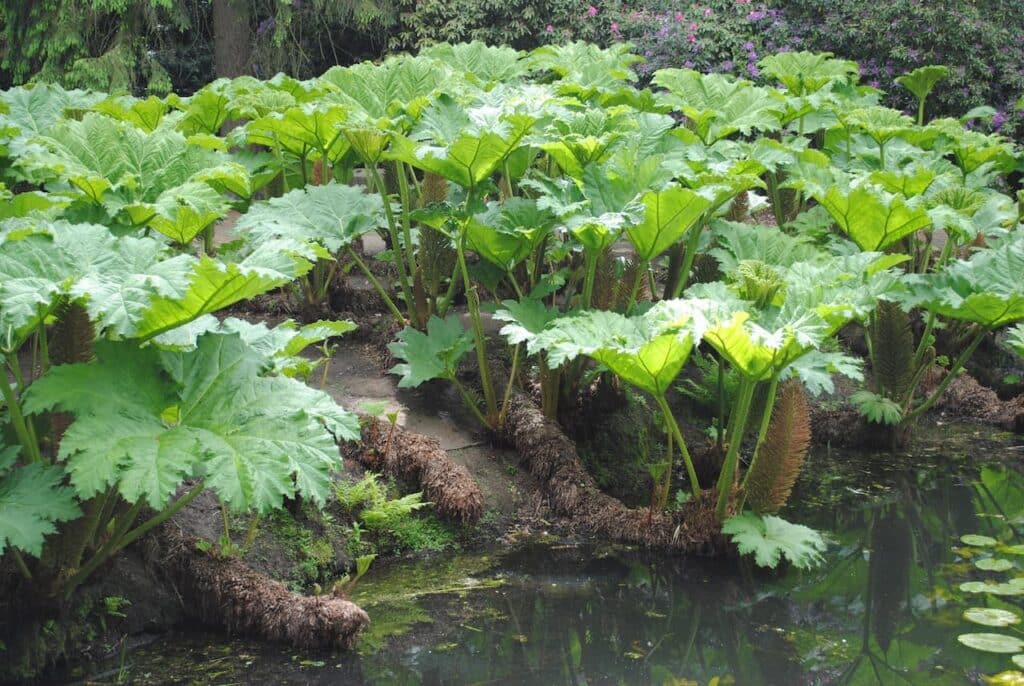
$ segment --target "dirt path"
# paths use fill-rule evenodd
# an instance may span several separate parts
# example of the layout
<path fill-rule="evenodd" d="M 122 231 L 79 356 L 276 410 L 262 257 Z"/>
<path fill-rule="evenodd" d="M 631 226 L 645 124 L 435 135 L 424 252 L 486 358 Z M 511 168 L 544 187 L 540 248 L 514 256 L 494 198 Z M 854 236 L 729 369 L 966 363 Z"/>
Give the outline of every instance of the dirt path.
<path fill-rule="evenodd" d="M 408 430 L 436 438 L 452 460 L 468 469 L 483 491 L 486 510 L 505 518 L 514 516 L 525 503 L 523 499 L 536 492 L 531 477 L 518 467 L 519 457 L 514 451 L 495 447 L 476 427 L 452 386 L 443 383 L 427 384 L 417 389 L 398 389 L 397 377 L 381 372 L 378 360 L 380 353 L 368 344 L 345 340 L 339 344 L 331 360 L 323 389 L 346 409 L 365 411 L 371 403 L 385 403 L 385 413 L 398 412 L 398 425 Z M 318 371 L 313 381 L 319 382 Z"/>

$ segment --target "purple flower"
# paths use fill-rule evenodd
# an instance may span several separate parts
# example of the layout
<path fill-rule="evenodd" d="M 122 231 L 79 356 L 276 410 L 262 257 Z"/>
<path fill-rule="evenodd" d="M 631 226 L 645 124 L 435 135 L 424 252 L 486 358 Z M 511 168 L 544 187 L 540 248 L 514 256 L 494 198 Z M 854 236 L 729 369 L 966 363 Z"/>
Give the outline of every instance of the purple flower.
<path fill-rule="evenodd" d="M 747 66 L 747 70 L 752 78 L 756 78 L 760 76 L 760 71 L 755 63 L 749 63 Z"/>
<path fill-rule="evenodd" d="M 546 24 L 545 31 L 548 33 L 552 33 L 554 32 L 554 28 L 552 24 L 548 24 L 547 26 Z"/>
<path fill-rule="evenodd" d="M 695 65 L 695 63 L 691 60 L 686 60 L 683 64 L 684 68 L 692 69 Z"/>
<path fill-rule="evenodd" d="M 734 66 L 733 62 L 730 60 L 725 60 L 721 65 L 721 70 L 724 72 L 728 72 L 733 70 Z"/>
<path fill-rule="evenodd" d="M 587 10 L 587 15 L 592 18 L 597 16 L 598 12 L 597 8 L 595 6 L 591 5 L 590 5 Z"/>
<path fill-rule="evenodd" d="M 748 42 L 744 43 L 742 47 L 743 51 L 752 51 L 756 48 L 752 42 L 748 41 Z"/>
<path fill-rule="evenodd" d="M 995 113 L 992 119 L 992 127 L 993 131 L 999 131 L 1003 126 L 1007 120 L 1005 113 L 999 111 Z"/>
<path fill-rule="evenodd" d="M 759 21 L 765 18 L 767 15 L 766 11 L 762 10 L 755 10 L 750 12 L 748 16 L 748 20 L 752 22 Z"/>

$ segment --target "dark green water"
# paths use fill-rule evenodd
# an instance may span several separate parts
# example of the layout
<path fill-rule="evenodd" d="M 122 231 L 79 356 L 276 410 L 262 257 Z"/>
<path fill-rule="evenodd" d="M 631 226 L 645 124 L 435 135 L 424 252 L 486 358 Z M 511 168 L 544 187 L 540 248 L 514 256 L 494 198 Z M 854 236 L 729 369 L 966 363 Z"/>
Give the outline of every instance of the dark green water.
<path fill-rule="evenodd" d="M 1013 668 L 1008 657 L 977 652 L 958 644 L 959 633 L 987 630 L 962 620 L 963 609 L 991 601 L 958 591 L 960 582 L 992 576 L 974 569 L 957 539 L 967 533 L 987 534 L 1008 543 L 1024 543 L 1024 481 L 1017 467 L 1024 463 L 1024 446 L 984 429 L 954 427 L 920 443 L 913 456 L 818 452 L 812 456 L 785 517 L 826 532 L 831 541 L 825 566 L 813 571 L 763 572 L 735 560 L 707 560 L 663 556 L 616 546 L 579 546 L 531 543 L 481 554 L 444 557 L 399 566 L 374 568 L 359 586 L 357 599 L 375 621 L 358 655 L 300 655 L 283 648 L 200 633 L 173 633 L 125 655 L 124 676 L 129 683 L 266 684 L 670 684 L 677 685 L 962 684 L 981 683 L 980 676 Z"/>

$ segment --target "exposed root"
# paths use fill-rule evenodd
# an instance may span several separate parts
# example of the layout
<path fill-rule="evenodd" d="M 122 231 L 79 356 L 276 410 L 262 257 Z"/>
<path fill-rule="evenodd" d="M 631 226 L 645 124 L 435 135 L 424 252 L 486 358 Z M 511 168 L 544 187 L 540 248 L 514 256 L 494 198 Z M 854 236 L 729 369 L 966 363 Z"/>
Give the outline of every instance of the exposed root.
<path fill-rule="evenodd" d="M 452 461 L 437 439 L 405 430 L 381 419 L 363 416 L 362 421 L 362 442 L 351 453 L 364 466 L 418 484 L 427 500 L 433 503 L 437 512 L 444 517 L 467 524 L 475 524 L 484 512 L 484 501 L 481 489 L 465 467 Z"/>
<path fill-rule="evenodd" d="M 196 548 L 198 539 L 184 534 L 174 523 L 164 525 L 154 534 L 159 548 L 159 565 L 177 587 L 186 611 L 204 622 L 225 626 L 228 631 L 254 635 L 267 640 L 286 643 L 300 649 L 350 648 L 370 621 L 367 613 L 350 601 L 334 596 L 305 596 L 290 592 L 283 584 L 253 570 L 238 559 L 215 557 Z"/>
<path fill-rule="evenodd" d="M 1010 400 L 1003 400 L 992 390 L 983 386 L 973 377 L 967 374 L 961 374 L 948 386 L 936 408 L 948 416 L 974 420 L 998 426 L 1020 433 L 1024 433 L 1024 396 L 1019 396 Z"/>
<path fill-rule="evenodd" d="M 601 491 L 582 465 L 573 443 L 556 423 L 547 418 L 525 393 L 513 391 L 503 434 L 513 444 L 532 473 L 545 485 L 552 509 L 560 515 L 571 518 L 582 527 L 607 540 L 671 548 L 700 554 L 716 554 L 733 550 L 732 546 L 722 534 L 714 512 L 715 503 L 713 494 L 706 492 L 699 500 L 687 502 L 679 511 L 671 513 L 653 513 L 647 508 L 633 509 Z"/>

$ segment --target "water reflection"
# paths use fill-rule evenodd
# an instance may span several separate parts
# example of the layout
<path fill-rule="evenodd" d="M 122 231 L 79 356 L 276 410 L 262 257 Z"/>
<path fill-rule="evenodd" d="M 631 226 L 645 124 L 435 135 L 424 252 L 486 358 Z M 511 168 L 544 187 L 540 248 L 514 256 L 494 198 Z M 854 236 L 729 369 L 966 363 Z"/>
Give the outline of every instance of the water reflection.
<path fill-rule="evenodd" d="M 811 459 L 807 475 L 798 486 L 787 518 L 827 531 L 831 542 L 825 566 L 812 572 L 767 573 L 739 561 L 665 557 L 613 546 L 588 547 L 531 545 L 482 557 L 466 557 L 373 570 L 359 592 L 376 600 L 368 609 L 375 624 L 360 656 L 296 656 L 282 649 L 241 642 L 227 643 L 203 635 L 174 636 L 134 653 L 127 660 L 132 682 L 147 683 L 144 674 L 182 674 L 182 683 L 537 684 L 806 685 L 833 684 L 860 685 L 981 683 L 978 675 L 1004 670 L 1006 660 L 967 649 L 955 641 L 965 627 L 960 613 L 978 598 L 965 598 L 956 588 L 973 569 L 955 553 L 962 533 L 983 533 L 1015 543 L 1024 524 L 1024 480 L 1014 468 L 998 462 L 982 465 L 953 443 L 912 456 L 884 457 L 850 454 L 818 454 Z M 1014 453 L 1014 447 L 973 437 L 970 452 Z M 218 659 L 215 677 L 205 671 L 207 662 Z"/>

